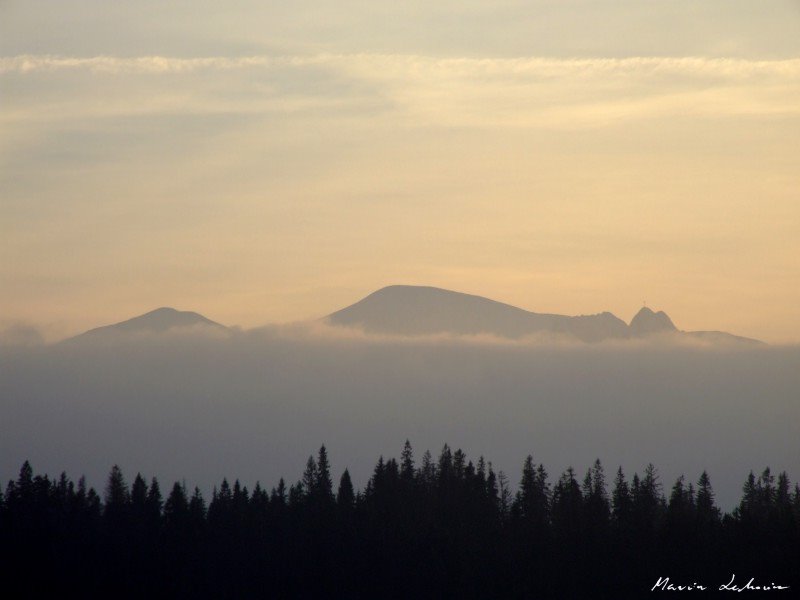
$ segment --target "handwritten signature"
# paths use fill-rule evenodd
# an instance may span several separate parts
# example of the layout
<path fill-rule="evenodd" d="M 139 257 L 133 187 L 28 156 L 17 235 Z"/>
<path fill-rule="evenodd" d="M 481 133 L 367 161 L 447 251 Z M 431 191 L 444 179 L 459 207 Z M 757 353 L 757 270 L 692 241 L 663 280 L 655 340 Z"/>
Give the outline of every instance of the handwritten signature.
<path fill-rule="evenodd" d="M 767 584 L 757 584 L 754 577 L 749 579 L 746 583 L 742 584 L 737 583 L 735 574 L 733 574 L 729 582 L 719 585 L 718 590 L 723 591 L 741 592 L 746 591 L 773 591 L 788 590 L 790 586 L 779 585 L 775 583 Z M 709 587 L 696 582 L 688 584 L 686 583 L 679 584 L 671 582 L 669 577 L 659 577 L 651 591 L 706 591 Z"/>

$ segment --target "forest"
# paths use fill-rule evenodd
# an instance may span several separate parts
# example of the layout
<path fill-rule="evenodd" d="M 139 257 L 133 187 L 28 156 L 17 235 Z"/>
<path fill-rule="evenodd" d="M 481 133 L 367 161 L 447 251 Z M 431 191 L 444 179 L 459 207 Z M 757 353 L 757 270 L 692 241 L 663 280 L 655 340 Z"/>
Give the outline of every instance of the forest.
<path fill-rule="evenodd" d="M 462 452 L 445 445 L 436 460 L 429 451 L 417 459 L 408 441 L 398 459 L 380 457 L 364 490 L 356 490 L 347 469 L 335 483 L 325 446 L 309 458 L 301 480 L 289 485 L 282 479 L 269 489 L 257 482 L 251 490 L 237 481 L 222 480 L 207 500 L 198 488 L 188 489 L 179 481 L 168 487 L 138 474 L 130 480 L 114 465 L 100 494 L 83 480 L 36 474 L 26 461 L 17 478 L 0 489 L 0 568 L 5 582 L 17 582 L 26 597 L 65 595 L 128 597 L 269 598 L 640 598 L 681 586 L 700 595 L 724 594 L 738 590 L 787 596 L 797 589 L 800 572 L 800 485 L 792 485 L 786 473 L 774 474 L 769 470 L 745 476 L 740 503 L 728 514 L 717 508 L 710 476 L 704 471 L 696 481 L 682 477 L 668 486 L 651 463 L 641 474 L 626 475 L 621 468 L 608 473 L 598 459 L 583 475 L 571 468 L 554 478 L 528 455 L 518 480 L 511 481 L 482 457 L 473 462 Z"/>

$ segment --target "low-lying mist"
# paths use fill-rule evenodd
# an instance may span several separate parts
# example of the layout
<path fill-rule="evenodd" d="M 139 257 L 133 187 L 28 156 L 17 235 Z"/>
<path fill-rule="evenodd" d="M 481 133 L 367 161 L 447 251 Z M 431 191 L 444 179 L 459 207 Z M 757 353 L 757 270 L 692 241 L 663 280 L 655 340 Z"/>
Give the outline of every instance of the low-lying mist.
<path fill-rule="evenodd" d="M 582 473 L 599 456 L 610 480 L 620 464 L 629 477 L 652 461 L 659 470 L 666 492 L 680 473 L 694 482 L 705 468 L 710 473 L 720 506 L 731 510 L 749 470 L 786 470 L 793 481 L 800 476 L 800 347 L 731 347 L 661 341 L 573 344 L 538 338 L 507 342 L 493 338 L 401 338 L 368 336 L 315 324 L 270 328 L 208 337 L 197 332 L 46 346 L 0 345 L 0 476 L 3 482 L 16 477 L 20 464 L 28 458 L 38 472 L 85 474 L 90 485 L 102 488 L 111 465 L 119 464 L 129 480 L 138 472 L 166 483 L 180 479 L 207 492 L 225 476 L 251 486 L 258 480 L 269 488 L 282 476 L 290 483 L 300 478 L 307 457 L 326 444 L 336 477 L 347 466 L 357 485 L 364 485 L 379 455 L 398 456 L 407 437 L 419 459 L 427 448 L 436 456 L 444 442 L 463 449 L 473 461 L 483 455 L 516 483 L 523 460 L 530 453 L 548 468 L 552 481 L 570 465 Z"/>

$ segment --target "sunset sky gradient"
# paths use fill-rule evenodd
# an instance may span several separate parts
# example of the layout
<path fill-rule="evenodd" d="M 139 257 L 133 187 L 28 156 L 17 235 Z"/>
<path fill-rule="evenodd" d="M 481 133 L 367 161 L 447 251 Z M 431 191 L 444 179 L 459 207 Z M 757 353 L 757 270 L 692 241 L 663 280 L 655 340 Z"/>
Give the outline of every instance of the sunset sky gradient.
<path fill-rule="evenodd" d="M 46 2 L 13 0 L 0 3 L 0 330 L 22 323 L 37 326 L 49 341 L 167 305 L 198 312 L 227 325 L 251 326 L 321 317 L 391 283 L 432 285 L 486 296 L 538 312 L 589 314 L 608 310 L 628 321 L 643 303 L 667 311 L 679 328 L 723 330 L 776 343 L 800 343 L 800 3 L 786 0 L 628 1 L 259 2 Z"/>

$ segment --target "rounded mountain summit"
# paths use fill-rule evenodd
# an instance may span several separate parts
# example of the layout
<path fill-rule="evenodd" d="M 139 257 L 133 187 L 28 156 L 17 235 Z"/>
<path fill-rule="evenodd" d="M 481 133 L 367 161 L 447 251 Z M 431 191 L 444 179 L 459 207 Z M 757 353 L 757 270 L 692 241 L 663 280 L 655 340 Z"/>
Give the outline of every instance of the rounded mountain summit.
<path fill-rule="evenodd" d="M 352 305 L 329 315 L 326 320 L 330 325 L 357 328 L 369 333 L 411 336 L 444 334 L 461 335 L 475 335 L 484 334 L 513 339 L 542 334 L 589 342 L 619 339 L 640 338 L 661 335 L 700 338 L 713 342 L 722 341 L 756 342 L 721 332 L 684 332 L 679 330 L 664 311 L 655 312 L 646 307 L 642 308 L 629 325 L 608 311 L 590 315 L 569 316 L 534 312 L 479 296 L 427 286 L 393 285 L 378 290 Z"/>

